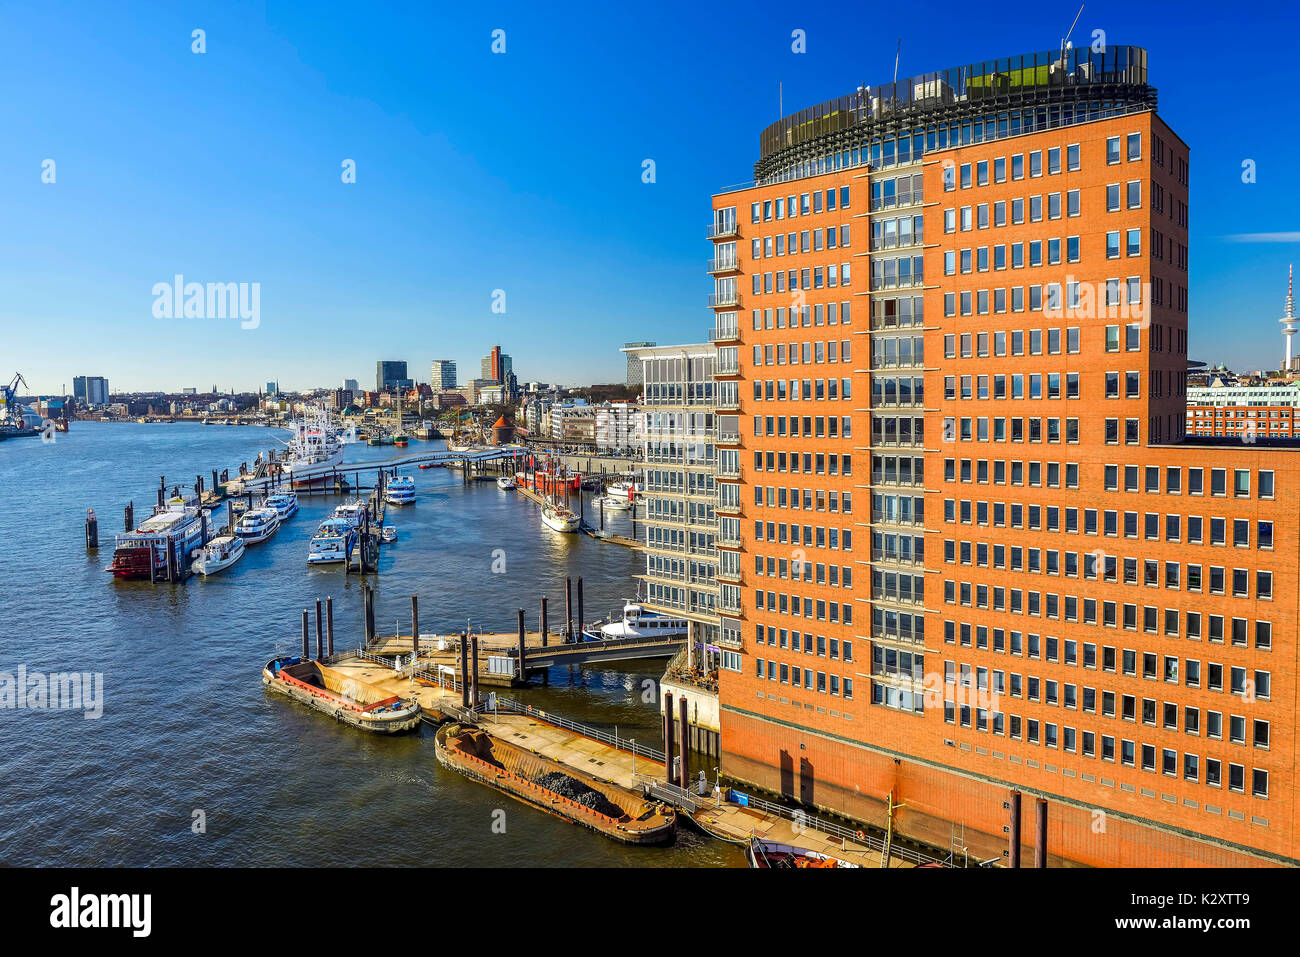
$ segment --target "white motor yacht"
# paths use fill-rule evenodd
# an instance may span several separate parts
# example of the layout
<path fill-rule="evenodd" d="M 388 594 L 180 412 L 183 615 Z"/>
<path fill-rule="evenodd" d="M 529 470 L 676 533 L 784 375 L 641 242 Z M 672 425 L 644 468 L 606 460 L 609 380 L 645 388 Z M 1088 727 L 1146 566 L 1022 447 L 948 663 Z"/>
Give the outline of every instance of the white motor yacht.
<path fill-rule="evenodd" d="M 207 576 L 221 571 L 235 564 L 245 553 L 245 540 L 237 535 L 223 535 L 212 539 L 207 545 L 195 551 L 195 559 L 192 564 L 192 571 L 196 574 Z"/>
<path fill-rule="evenodd" d="M 267 540 L 278 530 L 280 523 L 279 514 L 274 508 L 262 507 L 249 510 L 236 522 L 234 532 L 247 544 L 255 544 Z"/>

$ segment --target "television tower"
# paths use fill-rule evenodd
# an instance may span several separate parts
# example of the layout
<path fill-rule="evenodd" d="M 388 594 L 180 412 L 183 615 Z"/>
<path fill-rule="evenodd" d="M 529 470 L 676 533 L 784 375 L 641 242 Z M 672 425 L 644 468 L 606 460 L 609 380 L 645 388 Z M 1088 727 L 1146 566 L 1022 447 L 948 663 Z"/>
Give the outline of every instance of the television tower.
<path fill-rule="evenodd" d="M 1288 293 L 1286 299 L 1284 316 L 1278 320 L 1283 326 L 1282 333 L 1285 338 L 1286 345 L 1283 371 L 1290 372 L 1293 360 L 1292 345 L 1292 339 L 1297 330 L 1295 323 L 1293 289 L 1293 267 L 1289 265 L 1288 274 Z"/>

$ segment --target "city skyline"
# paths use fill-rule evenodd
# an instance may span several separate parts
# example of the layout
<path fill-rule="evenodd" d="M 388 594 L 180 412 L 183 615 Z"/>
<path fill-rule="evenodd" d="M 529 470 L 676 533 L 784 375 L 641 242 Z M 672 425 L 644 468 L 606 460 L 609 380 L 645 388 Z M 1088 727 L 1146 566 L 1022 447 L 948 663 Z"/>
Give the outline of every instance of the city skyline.
<path fill-rule="evenodd" d="M 356 377 L 358 340 L 370 355 L 406 355 L 414 370 L 443 354 L 472 369 L 486 342 L 501 342 L 534 380 L 621 382 L 624 340 L 695 341 L 706 319 L 706 197 L 751 167 L 755 131 L 789 112 L 890 79 L 901 35 L 900 78 L 1004 50 L 1053 48 L 1069 24 L 946 11 L 917 31 L 914 12 L 795 15 L 778 7 L 733 27 L 732 42 L 756 52 L 751 71 L 720 82 L 708 66 L 716 34 L 693 12 L 648 25 L 635 13 L 613 13 L 596 26 L 574 13 L 503 9 L 490 24 L 453 11 L 437 21 L 382 13 L 361 23 L 292 11 L 211 11 L 202 17 L 161 7 L 131 23 L 86 4 L 58 4 L 14 14 L 11 35 L 30 38 L 0 66 L 13 83 L 40 65 L 47 79 L 9 119 L 13 148 L 0 163 L 0 180 L 15 224 L 2 246 L 10 361 L 38 394 L 59 393 L 91 366 L 122 390 L 167 389 L 213 380 L 251 391 L 273 378 L 292 391 Z M 1250 61 L 1255 83 L 1280 89 L 1286 82 L 1285 15 L 1197 6 L 1195 24 L 1115 4 L 1089 5 L 1072 36 L 1080 46 L 1102 30 L 1110 43 L 1146 42 L 1170 118 L 1192 148 L 1198 216 L 1192 223 L 1191 358 L 1249 369 L 1276 364 L 1279 275 L 1295 257 L 1297 198 L 1287 187 L 1288 155 L 1266 98 L 1228 98 L 1226 82 L 1204 84 L 1206 67 Z M 240 302 L 261 306 L 255 319 L 160 319 L 158 287 L 174 280 L 240 284 Z M 177 115 L 199 135 L 233 148 L 158 154 L 155 144 L 174 140 Z M 642 81 L 666 48 L 678 52 L 681 68 L 649 85 Z M 737 104 L 721 126 L 698 92 L 705 87 Z M 426 74 L 400 64 L 426 62 L 420 46 L 434 34 L 445 54 Z M 597 117 L 565 140 L 554 136 L 555 116 Z M 554 63 L 556 45 L 581 47 L 586 63 Z M 1229 105 L 1238 134 L 1227 138 L 1216 128 Z M 506 30 L 506 53 L 491 53 L 491 29 Z M 205 30 L 205 53 L 191 52 L 191 32 Z M 578 84 L 591 70 L 606 75 L 605 84 Z M 83 28 L 67 36 L 54 25 L 72 19 Z M 530 108 L 504 112 L 527 89 Z M 118 57 L 143 66 L 122 72 Z M 806 53 L 792 49 L 801 30 Z"/>

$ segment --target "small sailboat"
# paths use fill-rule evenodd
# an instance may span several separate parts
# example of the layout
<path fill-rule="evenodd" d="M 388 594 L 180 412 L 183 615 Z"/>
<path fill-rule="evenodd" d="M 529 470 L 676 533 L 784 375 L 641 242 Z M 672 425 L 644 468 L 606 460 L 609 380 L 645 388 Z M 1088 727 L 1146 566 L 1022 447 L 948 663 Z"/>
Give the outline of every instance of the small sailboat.
<path fill-rule="evenodd" d="M 565 533 L 572 533 L 578 531 L 580 518 L 565 506 L 548 503 L 542 507 L 542 521 L 549 527 L 558 532 Z"/>
<path fill-rule="evenodd" d="M 195 559 L 190 567 L 193 573 L 205 576 L 211 575 L 230 567 L 243 557 L 246 548 L 244 539 L 234 535 L 223 535 L 212 539 L 206 546 L 195 551 Z"/>

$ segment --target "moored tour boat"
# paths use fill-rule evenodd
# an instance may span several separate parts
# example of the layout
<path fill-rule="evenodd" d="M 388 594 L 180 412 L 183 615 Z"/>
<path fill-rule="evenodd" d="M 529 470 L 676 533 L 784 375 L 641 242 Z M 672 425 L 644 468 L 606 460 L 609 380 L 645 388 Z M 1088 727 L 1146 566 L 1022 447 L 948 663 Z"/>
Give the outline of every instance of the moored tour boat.
<path fill-rule="evenodd" d="M 202 544 L 206 517 L 198 508 L 187 506 L 171 506 L 157 509 L 133 531 L 116 536 L 113 560 L 108 569 L 117 579 L 132 580 L 165 580 L 168 576 L 168 560 L 170 552 L 176 565 L 182 569 L 192 552 Z"/>
<path fill-rule="evenodd" d="M 358 500 L 337 506 L 334 512 L 335 516 L 348 520 L 353 528 L 357 528 L 362 525 L 367 506 L 365 502 Z"/>
<path fill-rule="evenodd" d="M 308 564 L 319 564 L 340 563 L 346 560 L 349 544 L 355 536 L 355 528 L 348 518 L 332 517 L 321 522 L 316 533 L 309 543 L 309 552 L 306 560 Z"/>
<path fill-rule="evenodd" d="M 638 637 L 665 638 L 679 635 L 686 636 L 689 632 L 689 621 L 684 618 L 676 618 L 645 611 L 642 605 L 628 601 L 623 607 L 622 618 L 615 620 L 612 616 L 604 621 L 595 623 L 582 629 L 582 636 L 589 640 L 603 640 Z"/>
<path fill-rule="evenodd" d="M 579 527 L 579 518 L 569 509 L 561 505 L 546 503 L 542 509 L 542 521 L 549 527 L 558 532 L 565 533 L 572 533 L 577 531 Z"/>
<path fill-rule="evenodd" d="M 397 530 L 394 526 L 388 525 L 382 527 L 381 538 L 386 543 L 394 543 L 397 539 Z"/>
<path fill-rule="evenodd" d="M 290 492 L 277 492 L 266 496 L 265 506 L 276 510 L 279 518 L 282 522 L 292 517 L 298 510 L 298 502 L 296 493 Z"/>
<path fill-rule="evenodd" d="M 421 707 L 415 699 L 386 694 L 383 690 L 346 677 L 318 661 L 304 661 L 300 656 L 274 658 L 264 667 L 263 682 L 266 687 L 333 716 L 354 727 L 378 733 L 398 733 L 413 730 L 420 723 Z"/>
<path fill-rule="evenodd" d="M 409 476 L 399 476 L 390 480 L 385 487 L 385 499 L 389 504 L 402 505 L 413 503 L 416 497 L 415 480 Z"/>
<path fill-rule="evenodd" d="M 328 411 L 322 408 L 314 408 L 290 426 L 293 435 L 280 462 L 281 472 L 292 485 L 299 486 L 325 482 L 343 459 L 343 444 L 338 437 L 338 428 Z"/>
<path fill-rule="evenodd" d="M 514 479 L 509 476 L 502 476 L 497 478 L 496 483 L 499 489 L 504 490 L 512 490 L 516 488 L 517 484 Z"/>
<path fill-rule="evenodd" d="M 250 509 L 236 522 L 234 533 L 244 540 L 245 544 L 254 544 L 262 542 L 268 539 L 278 530 L 280 523 L 279 513 L 273 508 L 265 507 Z"/>
<path fill-rule="evenodd" d="M 219 572 L 235 564 L 245 553 L 245 540 L 237 535 L 223 535 L 212 539 L 208 544 L 196 552 L 192 567 L 194 573 L 206 576 Z"/>

